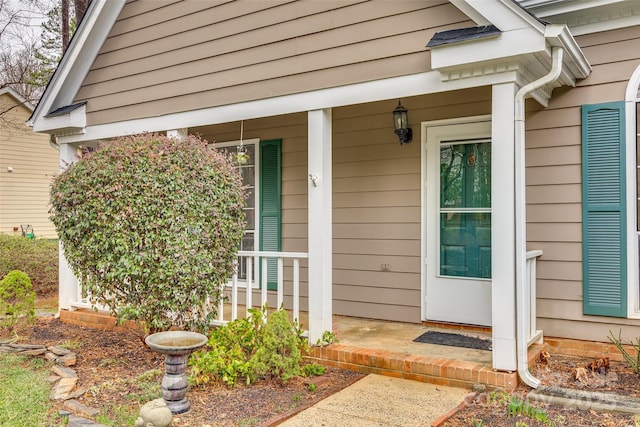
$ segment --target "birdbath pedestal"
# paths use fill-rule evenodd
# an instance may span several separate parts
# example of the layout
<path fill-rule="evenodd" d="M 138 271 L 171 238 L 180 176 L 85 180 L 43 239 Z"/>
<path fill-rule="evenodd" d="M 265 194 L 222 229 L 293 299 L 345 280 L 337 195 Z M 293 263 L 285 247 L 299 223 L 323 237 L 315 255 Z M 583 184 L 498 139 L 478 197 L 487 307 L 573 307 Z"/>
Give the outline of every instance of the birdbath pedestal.
<path fill-rule="evenodd" d="M 207 341 L 207 336 L 199 333 L 187 331 L 164 331 L 147 336 L 145 340 L 146 343 L 152 351 L 165 355 L 165 373 L 161 383 L 162 395 L 168 407 L 174 415 L 184 413 L 188 411 L 190 407 L 190 403 L 186 396 L 188 385 L 187 377 L 185 371 L 187 364 L 188 355 L 197 349 L 205 345 Z"/>

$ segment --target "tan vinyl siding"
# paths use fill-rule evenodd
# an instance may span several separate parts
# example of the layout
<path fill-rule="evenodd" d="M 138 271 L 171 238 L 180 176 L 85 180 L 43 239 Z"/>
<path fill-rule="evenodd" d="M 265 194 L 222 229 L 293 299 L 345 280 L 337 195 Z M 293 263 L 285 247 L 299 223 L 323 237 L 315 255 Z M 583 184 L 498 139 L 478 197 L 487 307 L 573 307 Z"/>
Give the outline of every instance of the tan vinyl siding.
<path fill-rule="evenodd" d="M 29 224 L 33 226 L 36 237 L 56 238 L 55 228 L 49 220 L 49 189 L 51 180 L 58 170 L 59 152 L 49 145 L 47 135 L 33 133 L 25 124 L 32 111 L 24 107 L 16 107 L 2 116 L 2 126 L 0 126 L 0 232 L 20 236 L 20 226 Z M 5 94 L 0 97 L 0 109 L 4 110 L 17 103 L 12 96 Z M 8 166 L 14 169 L 10 174 L 7 170 Z M 14 231 L 14 227 L 18 227 L 18 231 Z"/>
<path fill-rule="evenodd" d="M 280 1 L 245 2 L 241 1 L 222 2 L 186 0 L 182 2 L 127 1 L 76 97 L 87 102 L 87 120 L 90 125 L 147 117 L 344 85 L 421 72 L 430 71 L 430 54 L 425 45 L 436 31 L 470 25 L 468 18 L 446 1 L 420 0 L 396 2 L 373 0 L 292 2 Z"/>
<path fill-rule="evenodd" d="M 582 253 L 581 156 L 581 105 L 623 100 L 629 77 L 640 63 L 640 51 L 634 47 L 640 43 L 640 27 L 633 27 L 576 37 L 594 71 L 587 79 L 578 82 L 576 88 L 562 88 L 555 91 L 547 110 L 529 101 L 526 126 L 528 249 L 542 249 L 544 254 L 538 263 L 538 325 L 547 336 L 558 336 L 605 341 L 609 330 L 618 330 L 623 324 L 630 337 L 640 334 L 640 327 L 630 328 L 638 321 L 582 315 Z"/>
<path fill-rule="evenodd" d="M 471 90 L 403 99 L 403 103 L 410 111 L 410 119 L 414 132 L 414 141 L 401 147 L 392 129 L 391 112 L 396 106 L 395 101 L 381 102 L 337 108 L 333 112 L 333 309 L 336 314 L 411 322 L 421 321 L 420 233 L 421 213 L 420 154 L 420 122 L 451 117 L 488 114 L 491 108 L 489 87 Z M 244 121 L 244 138 L 282 139 L 282 250 L 307 252 L 307 128 L 306 113 Z M 206 139 L 220 142 L 239 140 L 240 123 L 190 129 L 190 133 L 201 133 Z M 302 309 L 307 309 L 307 261 L 302 260 L 300 274 L 302 285 Z M 285 267 L 285 301 L 290 298 L 291 268 Z M 387 264 L 390 271 L 382 271 L 381 264 Z"/>

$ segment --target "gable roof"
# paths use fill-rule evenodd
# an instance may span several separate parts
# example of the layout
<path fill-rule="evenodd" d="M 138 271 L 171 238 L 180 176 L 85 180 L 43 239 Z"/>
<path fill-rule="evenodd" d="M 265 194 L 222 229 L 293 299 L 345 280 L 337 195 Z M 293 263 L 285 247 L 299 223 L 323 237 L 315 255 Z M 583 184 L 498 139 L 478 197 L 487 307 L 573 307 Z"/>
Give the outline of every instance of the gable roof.
<path fill-rule="evenodd" d="M 126 1 L 124 0 L 94 0 L 89 3 L 88 8 L 67 49 L 46 88 L 44 93 L 29 120 L 28 125 L 32 126 L 36 132 L 44 132 L 56 129 L 57 122 L 48 120 L 47 116 L 54 111 L 71 104 L 73 99 L 113 25 Z"/>
<path fill-rule="evenodd" d="M 34 105 L 26 99 L 15 90 L 8 86 L 3 86 L 5 87 L 0 88 L 0 95 L 8 95 L 15 99 L 17 102 L 25 107 L 30 111 L 34 111 Z"/>

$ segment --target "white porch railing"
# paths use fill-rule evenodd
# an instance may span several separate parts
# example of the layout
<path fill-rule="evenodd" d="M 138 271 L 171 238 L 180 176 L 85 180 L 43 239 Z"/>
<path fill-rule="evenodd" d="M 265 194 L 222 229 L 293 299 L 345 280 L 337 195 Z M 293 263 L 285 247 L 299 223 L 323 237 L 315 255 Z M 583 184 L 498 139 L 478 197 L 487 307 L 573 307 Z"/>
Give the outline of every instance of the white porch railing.
<path fill-rule="evenodd" d="M 277 259 L 277 286 L 275 292 L 276 308 L 280 308 L 283 304 L 285 295 L 284 288 L 284 269 L 285 259 L 292 259 L 292 288 L 291 292 L 292 306 L 284 308 L 291 311 L 294 320 L 300 320 L 300 259 L 307 259 L 309 254 L 300 252 L 245 251 L 238 251 L 238 257 L 245 265 L 246 279 L 240 281 L 237 274 L 238 268 L 229 283 L 222 285 L 223 291 L 228 297 L 219 301 L 216 324 L 222 324 L 238 318 L 238 305 L 244 305 L 247 315 L 249 309 L 254 307 L 258 308 L 263 307 L 267 300 L 269 293 L 266 285 L 258 289 L 258 283 L 266 284 L 269 272 L 268 259 Z M 82 288 L 78 281 L 72 301 L 68 305 L 73 308 L 95 308 L 108 311 L 108 307 L 90 304 L 89 295 L 83 295 Z M 260 266 L 260 280 L 255 281 L 253 272 L 256 266 Z M 260 292 L 259 305 L 255 302 L 253 298 L 256 291 Z M 242 302 L 238 296 L 239 290 L 244 290 L 245 296 Z M 229 304 L 230 308 L 225 318 L 225 304 Z"/>
<path fill-rule="evenodd" d="M 528 346 L 534 343 L 541 343 L 543 338 L 543 331 L 537 329 L 537 315 L 536 311 L 537 297 L 536 292 L 537 282 L 536 263 L 538 257 L 542 256 L 543 251 L 539 250 L 533 250 L 526 253 L 526 271 L 525 296 L 528 301 L 525 308 L 526 312 L 522 317 L 529 325 L 526 329 L 528 333 L 527 342 Z"/>
<path fill-rule="evenodd" d="M 292 260 L 292 289 L 291 294 L 292 306 L 284 308 L 292 310 L 293 320 L 300 320 L 300 259 L 308 258 L 308 254 L 301 252 L 246 251 L 238 251 L 240 262 L 245 262 L 244 269 L 246 277 L 241 284 L 237 273 L 240 268 L 236 268 L 236 272 L 229 283 L 223 285 L 223 291 L 228 293 L 228 298 L 220 299 L 217 311 L 217 323 L 225 323 L 238 318 L 238 306 L 243 304 L 247 315 L 249 309 L 255 307 L 263 307 L 267 302 L 269 293 L 267 285 L 268 272 L 268 259 L 277 259 L 277 278 L 275 294 L 276 298 L 276 309 L 284 305 L 284 262 L 286 258 Z M 254 281 L 253 271 L 256 266 L 260 266 L 260 280 Z M 259 290 L 260 294 L 259 304 L 254 304 L 253 293 Z M 229 318 L 225 318 L 224 304 L 230 304 Z M 243 288 L 245 292 L 244 305 L 240 300 L 238 293 Z M 259 288 L 255 287 L 258 283 L 265 284 Z"/>

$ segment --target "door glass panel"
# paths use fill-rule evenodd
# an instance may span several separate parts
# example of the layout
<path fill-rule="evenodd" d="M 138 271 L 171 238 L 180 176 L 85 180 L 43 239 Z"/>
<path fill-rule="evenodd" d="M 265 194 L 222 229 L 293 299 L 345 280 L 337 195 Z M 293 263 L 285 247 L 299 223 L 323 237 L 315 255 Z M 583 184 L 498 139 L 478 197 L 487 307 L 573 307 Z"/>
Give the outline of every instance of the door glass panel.
<path fill-rule="evenodd" d="M 440 274 L 446 276 L 485 278 L 491 278 L 491 145 L 488 140 L 450 143 L 443 143 L 440 148 L 440 268 Z"/>

